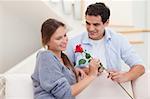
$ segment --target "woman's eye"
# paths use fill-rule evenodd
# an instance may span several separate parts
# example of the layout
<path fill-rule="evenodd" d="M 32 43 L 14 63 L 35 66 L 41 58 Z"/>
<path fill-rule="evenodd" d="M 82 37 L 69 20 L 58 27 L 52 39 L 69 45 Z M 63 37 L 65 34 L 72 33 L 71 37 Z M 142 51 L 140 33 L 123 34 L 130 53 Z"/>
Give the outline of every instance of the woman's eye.
<path fill-rule="evenodd" d="M 67 37 L 67 34 L 65 34 L 64 37 Z"/>
<path fill-rule="evenodd" d="M 57 37 L 56 40 L 59 40 L 63 37 Z"/>

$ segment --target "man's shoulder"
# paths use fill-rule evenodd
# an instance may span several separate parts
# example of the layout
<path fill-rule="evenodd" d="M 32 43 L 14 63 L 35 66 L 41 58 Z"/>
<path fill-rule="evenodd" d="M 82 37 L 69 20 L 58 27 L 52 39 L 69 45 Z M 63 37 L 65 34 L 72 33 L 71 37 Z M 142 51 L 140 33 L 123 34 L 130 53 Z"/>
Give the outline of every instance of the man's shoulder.
<path fill-rule="evenodd" d="M 122 45 L 123 44 L 129 42 L 127 38 L 127 36 L 126 38 L 123 34 L 115 32 L 115 31 L 111 29 L 107 29 L 107 37 L 109 35 L 111 39 L 110 41 L 111 43 L 112 44 L 116 46 Z"/>
<path fill-rule="evenodd" d="M 120 33 L 115 31 L 115 30 L 108 28 L 106 28 L 106 31 L 111 37 L 117 39 L 115 38 L 120 39 L 122 39 L 126 37 L 124 35 Z"/>

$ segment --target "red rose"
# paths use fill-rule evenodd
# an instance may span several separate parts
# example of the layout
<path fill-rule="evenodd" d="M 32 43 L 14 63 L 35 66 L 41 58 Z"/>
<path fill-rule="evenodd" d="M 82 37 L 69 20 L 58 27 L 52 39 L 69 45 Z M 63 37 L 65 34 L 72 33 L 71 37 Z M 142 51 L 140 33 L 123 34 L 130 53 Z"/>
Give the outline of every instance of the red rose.
<path fill-rule="evenodd" d="M 83 47 L 82 49 L 81 44 L 77 45 L 76 46 L 75 53 L 78 52 L 82 53 L 83 51 Z"/>

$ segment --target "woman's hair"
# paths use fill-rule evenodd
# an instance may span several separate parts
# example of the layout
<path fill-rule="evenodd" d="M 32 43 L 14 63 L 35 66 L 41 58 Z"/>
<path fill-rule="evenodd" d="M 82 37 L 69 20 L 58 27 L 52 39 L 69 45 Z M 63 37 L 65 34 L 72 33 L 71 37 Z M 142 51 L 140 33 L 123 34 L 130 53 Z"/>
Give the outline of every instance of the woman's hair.
<path fill-rule="evenodd" d="M 61 55 L 61 57 L 63 60 L 64 64 L 67 68 L 72 70 L 74 73 L 77 81 L 78 83 L 78 76 L 75 70 L 74 66 L 71 62 L 67 56 L 67 54 L 66 56 L 63 52 Z"/>
<path fill-rule="evenodd" d="M 46 46 L 51 37 L 60 26 L 66 27 L 65 26 L 65 24 L 61 22 L 56 20 L 57 19 L 50 19 L 52 18 L 48 19 L 42 24 L 41 31 L 42 40 L 42 44 L 45 48 L 45 44 Z"/>

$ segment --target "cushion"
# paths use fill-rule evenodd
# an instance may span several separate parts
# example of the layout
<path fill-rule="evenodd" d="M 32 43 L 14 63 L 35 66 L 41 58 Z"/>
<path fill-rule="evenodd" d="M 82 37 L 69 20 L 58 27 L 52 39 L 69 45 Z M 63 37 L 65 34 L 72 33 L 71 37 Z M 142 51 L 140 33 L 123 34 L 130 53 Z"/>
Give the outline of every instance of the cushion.
<path fill-rule="evenodd" d="M 3 75 L 0 75 L 0 99 L 4 99 L 5 86 L 5 79 Z"/>
<path fill-rule="evenodd" d="M 147 72 L 137 79 L 132 82 L 133 85 L 134 95 L 136 99 L 150 99 L 150 94 L 148 94 L 150 91 L 150 71 L 147 71 Z"/>
<path fill-rule="evenodd" d="M 6 99 L 33 99 L 33 89 L 32 82 L 31 78 L 29 74 L 6 74 L 5 76 L 6 82 L 6 86 L 5 93 Z"/>

